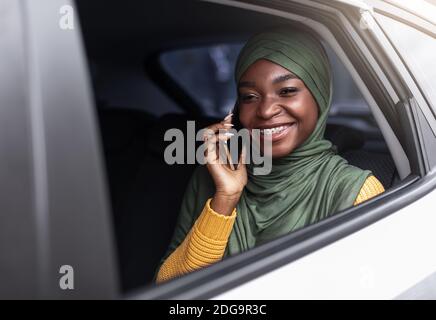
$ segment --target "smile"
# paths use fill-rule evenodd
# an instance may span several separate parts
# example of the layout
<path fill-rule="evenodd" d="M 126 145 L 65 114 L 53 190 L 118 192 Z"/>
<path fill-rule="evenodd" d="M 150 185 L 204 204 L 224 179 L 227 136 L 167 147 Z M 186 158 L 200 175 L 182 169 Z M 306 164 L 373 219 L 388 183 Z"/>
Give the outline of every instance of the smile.
<path fill-rule="evenodd" d="M 292 122 L 294 123 L 285 124 L 274 127 L 266 128 L 258 128 L 260 133 L 261 138 L 262 138 L 274 141 L 272 142 L 279 140 L 285 136 L 286 136 L 290 129 L 296 126 L 296 122 Z"/>
<path fill-rule="evenodd" d="M 263 135 L 270 135 L 282 132 L 283 131 L 291 125 L 287 125 L 289 126 L 281 126 L 272 128 L 264 129 L 260 129 L 260 134 Z"/>

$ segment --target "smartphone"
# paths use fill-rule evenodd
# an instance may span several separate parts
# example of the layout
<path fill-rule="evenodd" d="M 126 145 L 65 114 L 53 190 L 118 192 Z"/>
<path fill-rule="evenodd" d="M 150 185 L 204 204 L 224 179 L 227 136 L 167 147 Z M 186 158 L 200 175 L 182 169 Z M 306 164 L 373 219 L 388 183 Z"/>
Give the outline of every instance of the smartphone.
<path fill-rule="evenodd" d="M 237 134 L 236 136 L 232 137 L 227 141 L 227 145 L 231 153 L 231 150 L 230 145 L 236 143 L 238 147 L 237 148 L 237 155 L 231 154 L 232 158 L 232 162 L 235 167 L 237 166 L 239 157 L 242 150 L 242 139 L 238 138 Z M 242 125 L 239 120 L 239 105 L 237 100 L 232 111 L 233 114 L 232 119 L 233 129 L 234 129 L 238 132 L 240 131 L 239 130 L 243 128 Z"/>

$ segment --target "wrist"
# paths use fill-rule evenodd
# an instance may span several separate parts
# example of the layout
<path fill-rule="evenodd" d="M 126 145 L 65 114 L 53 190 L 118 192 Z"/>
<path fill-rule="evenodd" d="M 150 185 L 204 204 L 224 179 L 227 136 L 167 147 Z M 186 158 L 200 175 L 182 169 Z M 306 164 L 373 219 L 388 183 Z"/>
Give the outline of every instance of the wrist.
<path fill-rule="evenodd" d="M 224 194 L 217 192 L 216 192 L 211 201 L 210 204 L 211 209 L 220 214 L 227 216 L 231 215 L 238 202 L 240 198 L 241 193 L 234 194 L 228 195 L 230 194 Z"/>
<path fill-rule="evenodd" d="M 227 191 L 217 188 L 214 196 L 229 200 L 229 201 L 234 200 L 238 201 L 242 193 L 242 189 L 241 191 Z"/>

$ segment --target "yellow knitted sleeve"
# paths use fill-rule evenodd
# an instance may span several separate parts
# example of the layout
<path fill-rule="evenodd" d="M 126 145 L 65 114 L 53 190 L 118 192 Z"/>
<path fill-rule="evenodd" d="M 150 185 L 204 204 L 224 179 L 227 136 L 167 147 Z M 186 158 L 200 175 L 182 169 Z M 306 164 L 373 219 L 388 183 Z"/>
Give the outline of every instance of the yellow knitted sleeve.
<path fill-rule="evenodd" d="M 210 204 L 211 198 L 207 200 L 205 207 L 192 228 L 184 240 L 168 258 L 164 262 L 159 270 L 156 280 L 157 283 L 169 280 L 170 279 L 185 274 L 212 264 L 221 260 L 223 256 L 236 216 L 236 210 L 235 208 L 230 216 L 225 216 L 218 213 L 211 209 Z"/>
<path fill-rule="evenodd" d="M 354 207 L 355 206 L 363 202 L 384 192 L 385 190 L 382 184 L 381 183 L 375 176 L 372 175 L 367 178 L 358 195 L 354 203 Z"/>

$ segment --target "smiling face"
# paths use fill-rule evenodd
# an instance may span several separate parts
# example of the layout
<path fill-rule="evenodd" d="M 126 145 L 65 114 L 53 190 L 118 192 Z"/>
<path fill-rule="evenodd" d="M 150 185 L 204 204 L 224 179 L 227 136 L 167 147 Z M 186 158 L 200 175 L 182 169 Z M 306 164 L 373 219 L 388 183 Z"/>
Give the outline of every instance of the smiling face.
<path fill-rule="evenodd" d="M 305 85 L 303 81 L 286 69 L 277 64 L 264 59 L 260 59 L 251 65 L 243 74 L 238 83 L 239 117 L 242 126 L 248 129 L 261 129 L 260 146 L 262 151 L 263 139 L 269 139 L 272 143 L 272 158 L 278 158 L 288 155 L 305 141 L 315 129 L 318 118 L 318 106 L 310 91 Z"/>

